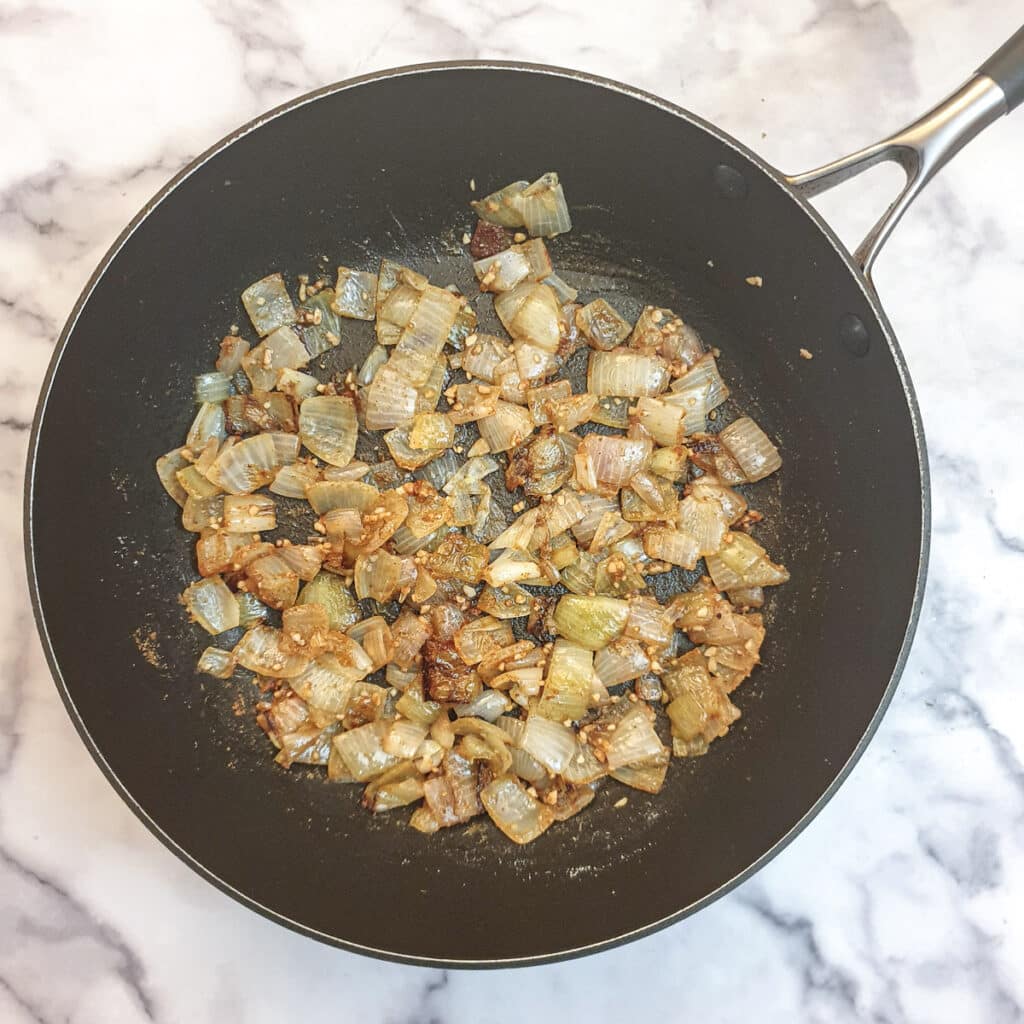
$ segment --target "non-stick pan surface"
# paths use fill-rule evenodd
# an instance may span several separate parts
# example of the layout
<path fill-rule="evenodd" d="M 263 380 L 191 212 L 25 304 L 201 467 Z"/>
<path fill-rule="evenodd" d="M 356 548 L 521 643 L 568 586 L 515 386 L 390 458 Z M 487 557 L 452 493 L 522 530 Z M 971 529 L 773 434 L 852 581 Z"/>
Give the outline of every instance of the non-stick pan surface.
<path fill-rule="evenodd" d="M 225 140 L 179 175 L 126 230 L 89 283 L 61 338 L 41 400 L 31 451 L 26 515 L 29 566 L 41 634 L 54 675 L 80 733 L 113 785 L 152 831 L 201 874 L 249 906 L 295 929 L 348 948 L 401 960 L 454 964 L 521 963 L 577 954 L 648 932 L 702 906 L 765 862 L 814 815 L 855 761 L 890 698 L 915 622 L 925 558 L 927 492 L 920 425 L 905 369 L 884 316 L 857 269 L 824 224 L 758 158 L 686 112 L 634 90 L 567 72 L 519 66 L 452 65 L 401 70 L 335 86 L 290 104 Z M 244 285 L 275 268 L 288 277 L 341 263 L 370 267 L 384 254 L 400 259 L 438 279 L 468 285 L 468 266 L 450 242 L 471 225 L 469 180 L 483 191 L 551 168 L 562 174 L 575 229 L 550 245 L 556 264 L 634 313 L 644 301 L 672 306 L 722 351 L 721 366 L 738 400 L 780 441 L 785 464 L 776 484 L 761 486 L 771 550 L 791 569 L 793 581 L 773 596 L 763 665 L 735 696 L 744 718 L 705 758 L 674 762 L 660 797 L 604 790 L 589 810 L 522 848 L 511 846 L 485 821 L 425 837 L 407 828 L 405 812 L 369 817 L 351 788 L 327 783 L 320 772 L 278 769 L 250 715 L 235 713 L 252 688 L 195 675 L 201 640 L 176 600 L 193 573 L 193 545 L 152 471 L 155 457 L 180 443 L 190 419 L 190 377 L 208 364 L 226 325 L 245 322 L 237 298 Z M 366 336 L 354 332 L 338 360 L 356 363 Z"/>

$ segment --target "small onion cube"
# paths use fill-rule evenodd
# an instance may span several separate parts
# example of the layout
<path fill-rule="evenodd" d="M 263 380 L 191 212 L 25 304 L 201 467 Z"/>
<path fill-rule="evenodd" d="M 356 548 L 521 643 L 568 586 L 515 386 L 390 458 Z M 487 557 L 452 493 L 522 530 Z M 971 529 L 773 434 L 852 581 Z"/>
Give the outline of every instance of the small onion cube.
<path fill-rule="evenodd" d="M 215 635 L 222 633 L 239 625 L 239 609 L 232 593 L 220 576 L 212 576 L 192 584 L 183 592 L 182 599 L 192 619 L 208 632 Z"/>
<path fill-rule="evenodd" d="M 334 292 L 333 307 L 335 312 L 342 317 L 364 320 L 373 320 L 375 316 L 375 302 L 377 290 L 377 275 L 370 272 L 358 271 L 340 265 L 337 269 L 337 278 Z"/>
<path fill-rule="evenodd" d="M 310 397 L 303 401 L 299 413 L 299 435 L 303 444 L 313 454 L 334 466 L 343 467 L 351 461 L 355 451 L 358 427 L 354 403 L 349 396 L 323 395 Z"/>
<path fill-rule="evenodd" d="M 249 286 L 242 292 L 242 302 L 258 334 L 263 337 L 280 327 L 293 324 L 296 318 L 296 312 L 281 274 L 274 273 Z"/>

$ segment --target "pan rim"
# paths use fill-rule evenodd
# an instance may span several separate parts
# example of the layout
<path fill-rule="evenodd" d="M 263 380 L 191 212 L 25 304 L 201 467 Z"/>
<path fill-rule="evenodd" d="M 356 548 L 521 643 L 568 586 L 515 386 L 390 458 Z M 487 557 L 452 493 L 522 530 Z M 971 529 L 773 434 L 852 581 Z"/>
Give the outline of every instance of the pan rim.
<path fill-rule="evenodd" d="M 787 183 L 783 174 L 732 136 L 684 108 L 654 94 L 619 81 L 563 67 L 527 62 L 491 60 L 453 60 L 405 65 L 356 76 L 315 89 L 264 112 L 221 138 L 182 168 L 147 201 L 110 246 L 89 277 L 63 326 L 45 374 L 32 423 L 26 464 L 23 527 L 28 584 L 35 622 L 49 670 L 75 729 L 108 782 L 133 813 L 160 842 L 202 878 L 233 899 L 271 921 L 326 944 L 382 960 L 422 967 L 476 969 L 520 967 L 565 961 L 606 950 L 652 934 L 699 911 L 742 884 L 784 850 L 811 823 L 847 779 L 868 746 L 892 700 L 910 652 L 921 611 L 928 565 L 931 525 L 930 480 L 924 432 L 918 401 L 905 359 L 878 296 L 833 230 L 815 209 Z M 861 738 L 827 787 L 786 833 L 741 871 L 705 896 L 648 924 L 585 945 L 550 953 L 502 958 L 456 959 L 409 954 L 368 946 L 318 930 L 266 906 L 225 881 L 201 863 L 160 826 L 122 783 L 91 735 L 75 703 L 50 641 L 35 568 L 33 517 L 35 475 L 41 428 L 61 360 L 82 312 L 117 255 L 148 216 L 190 176 L 233 143 L 271 121 L 321 98 L 379 81 L 430 73 L 461 70 L 508 71 L 570 79 L 620 94 L 658 108 L 708 133 L 776 183 L 802 210 L 845 263 L 879 325 L 897 371 L 909 413 L 917 455 L 921 494 L 921 533 L 914 591 L 904 636 L 883 695 Z"/>

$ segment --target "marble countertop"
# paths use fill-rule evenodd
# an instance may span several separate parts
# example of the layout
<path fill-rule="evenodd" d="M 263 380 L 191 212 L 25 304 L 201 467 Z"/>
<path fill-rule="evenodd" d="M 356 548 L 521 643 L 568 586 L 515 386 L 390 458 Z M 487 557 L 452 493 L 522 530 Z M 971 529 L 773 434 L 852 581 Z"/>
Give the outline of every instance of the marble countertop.
<path fill-rule="evenodd" d="M 691 920 L 621 949 L 572 963 L 494 974 L 436 971 L 383 964 L 318 945 L 257 917 L 199 879 L 153 838 L 114 794 L 78 740 L 52 683 L 33 628 L 23 568 L 21 510 L 24 456 L 37 391 L 61 325 L 93 267 L 130 217 L 181 165 L 239 123 L 315 86 L 383 67 L 442 58 L 518 58 L 570 66 L 629 81 L 679 103 L 722 126 L 786 170 L 805 169 L 873 140 L 942 96 L 1019 25 L 1018 0 L 793 0 L 769 5 L 727 0 L 652 0 L 501 4 L 489 0 L 300 4 L 236 0 L 168 4 L 0 0 L 0 449 L 0 665 L 0 1020 L 7 1022 L 268 1022 L 310 1015 L 369 1022 L 676 1020 L 693 1010 L 705 1021 L 998 1022 L 1024 1019 L 1024 634 L 1014 580 L 1024 569 L 1024 471 L 1012 432 L 1024 428 L 1021 322 L 1024 275 L 1024 204 L 1019 200 L 1024 114 L 998 123 L 963 153 L 914 207 L 877 265 L 876 280 L 917 385 L 928 437 L 934 493 L 932 567 L 916 643 L 896 698 L 869 750 L 837 796 L 794 844 L 754 878 Z M 821 204 L 843 236 L 854 243 L 893 193 L 897 180 L 882 172 Z"/>

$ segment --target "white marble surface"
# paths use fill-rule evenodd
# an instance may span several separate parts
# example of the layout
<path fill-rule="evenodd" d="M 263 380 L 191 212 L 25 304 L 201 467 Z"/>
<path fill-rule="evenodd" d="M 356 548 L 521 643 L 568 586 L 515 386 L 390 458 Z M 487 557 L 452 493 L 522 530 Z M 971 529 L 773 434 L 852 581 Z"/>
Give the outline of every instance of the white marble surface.
<path fill-rule="evenodd" d="M 572 66 L 633 82 L 710 118 L 786 169 L 802 169 L 872 140 L 951 88 L 1021 21 L 1017 0 L 788 0 L 770 5 L 728 0 L 591 0 L 587 5 L 438 0 L 290 4 L 240 0 L 163 4 L 109 0 L 0 0 L 0 534 L 4 567 L 0 590 L 0 1022 L 268 1022 L 304 1016 L 377 1022 L 682 1019 L 685 1011 L 708 1021 L 998 1022 L 1024 1019 L 1024 643 L 1017 578 L 1024 570 L 1024 474 L 1020 461 L 1024 362 L 1021 352 L 1024 215 L 1019 186 L 1024 144 L 1024 112 L 991 128 L 927 191 L 879 262 L 877 280 L 918 387 L 929 440 L 935 504 L 932 567 L 921 625 L 902 685 L 874 743 L 840 793 L 794 845 L 751 881 L 692 920 L 620 950 L 572 963 L 503 974 L 440 972 L 381 964 L 317 945 L 252 915 L 193 875 L 148 833 L 109 788 L 79 742 L 52 686 L 32 625 L 24 578 L 21 529 L 23 459 L 37 390 L 62 322 L 93 266 L 135 210 L 193 155 L 263 109 L 330 81 L 390 65 L 454 57 L 522 58 Z M 882 174 L 879 186 L 851 186 L 823 206 L 848 239 L 861 232 L 894 181 Z"/>

